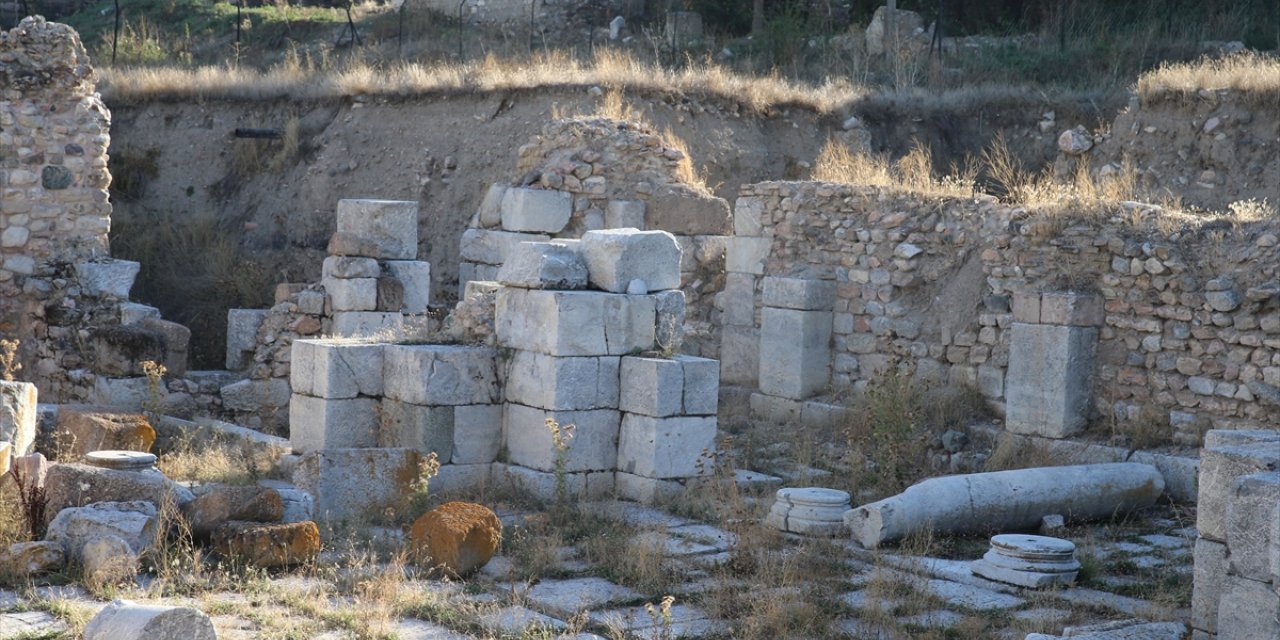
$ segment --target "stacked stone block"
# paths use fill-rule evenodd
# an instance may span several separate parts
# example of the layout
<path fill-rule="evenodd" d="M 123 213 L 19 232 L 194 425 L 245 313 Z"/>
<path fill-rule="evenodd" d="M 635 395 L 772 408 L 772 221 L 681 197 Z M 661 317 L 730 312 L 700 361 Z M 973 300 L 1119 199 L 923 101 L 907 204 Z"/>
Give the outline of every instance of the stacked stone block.
<path fill-rule="evenodd" d="M 1197 518 L 1199 537 L 1196 542 L 1191 624 L 1194 638 L 1233 640 L 1280 637 L 1280 431 L 1214 431 L 1207 432 L 1201 460 Z"/>
<path fill-rule="evenodd" d="M 1070 292 L 1019 292 L 1013 296 L 1013 319 L 1010 343 L 1010 361 L 1006 386 L 1006 429 L 1015 433 L 1055 438 L 1062 438 L 1078 434 L 1088 422 L 1092 405 L 1092 386 L 1098 331 L 1103 319 L 1102 302 L 1098 295 Z"/>

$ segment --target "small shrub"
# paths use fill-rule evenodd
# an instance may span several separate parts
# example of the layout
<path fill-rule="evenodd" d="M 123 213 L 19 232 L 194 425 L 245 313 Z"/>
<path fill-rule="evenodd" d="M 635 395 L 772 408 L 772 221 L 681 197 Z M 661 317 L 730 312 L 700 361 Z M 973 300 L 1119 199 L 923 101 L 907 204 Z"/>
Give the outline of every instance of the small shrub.
<path fill-rule="evenodd" d="M 0 379 L 7 381 L 13 381 L 16 373 L 22 369 L 21 363 L 17 362 L 17 352 L 20 345 L 20 341 L 16 339 L 12 340 L 4 339 L 0 339 Z"/>

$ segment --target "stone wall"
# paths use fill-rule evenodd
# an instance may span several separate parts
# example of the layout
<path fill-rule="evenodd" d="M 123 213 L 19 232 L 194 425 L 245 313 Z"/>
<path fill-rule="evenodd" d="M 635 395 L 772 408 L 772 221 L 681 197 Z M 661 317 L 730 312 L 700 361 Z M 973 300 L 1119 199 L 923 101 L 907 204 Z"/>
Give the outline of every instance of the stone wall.
<path fill-rule="evenodd" d="M 463 17 L 468 22 L 494 26 L 514 34 L 527 34 L 532 20 L 535 37 L 552 42 L 562 42 L 581 37 L 580 44 L 587 44 L 585 32 L 608 27 L 609 21 L 620 14 L 629 19 L 643 12 L 644 4 L 637 0 L 531 0 L 470 0 L 462 7 Z M 459 4 L 456 0 L 421 0 L 409 3 L 409 9 L 426 8 L 454 17 L 458 16 Z"/>
<path fill-rule="evenodd" d="M 729 204 L 690 181 L 689 157 L 652 129 L 631 122 L 589 117 L 557 120 L 544 126 L 539 134 L 519 149 L 516 176 L 512 183 L 492 185 L 461 241 L 460 291 L 468 281 L 493 281 L 512 247 L 520 242 L 579 238 L 587 231 L 615 228 L 662 230 L 674 234 L 681 246 L 681 287 L 687 304 L 685 352 L 717 358 L 719 324 L 713 296 L 723 287 L 724 246 L 730 223 Z"/>
<path fill-rule="evenodd" d="M 1206 428 L 1280 423 L 1280 289 L 1274 283 L 1280 260 L 1277 238 L 1265 221 L 1238 225 L 1169 214 L 1149 205 L 1126 205 L 1110 215 L 1037 214 L 984 197 L 923 196 L 887 189 L 818 183 L 767 182 L 744 187 L 734 207 L 735 236 L 728 242 L 726 287 L 718 300 L 724 332 L 720 353 L 726 381 L 761 388 L 769 384 L 759 378 L 776 356 L 762 339 L 764 309 L 780 306 L 765 300 L 768 277 L 828 281 L 832 286 L 830 339 L 825 350 L 815 350 L 807 366 L 830 369 L 821 393 L 857 389 L 890 367 L 928 382 L 973 384 L 1000 410 L 1005 403 L 1015 294 L 1070 291 L 1092 293 L 1102 299 L 1093 368 L 1092 417 L 1170 426 L 1170 436 L 1195 445 Z M 794 394 L 770 394 L 794 402 L 820 394 L 811 384 Z"/>
<path fill-rule="evenodd" d="M 106 255 L 111 208 L 108 199 L 107 149 L 109 142 L 109 115 L 94 89 L 94 75 L 78 36 L 71 28 L 35 17 L 24 19 L 16 29 L 0 34 L 0 190 L 0 290 L 8 300 L 19 292 L 24 276 L 49 274 L 55 262 L 71 262 Z"/>

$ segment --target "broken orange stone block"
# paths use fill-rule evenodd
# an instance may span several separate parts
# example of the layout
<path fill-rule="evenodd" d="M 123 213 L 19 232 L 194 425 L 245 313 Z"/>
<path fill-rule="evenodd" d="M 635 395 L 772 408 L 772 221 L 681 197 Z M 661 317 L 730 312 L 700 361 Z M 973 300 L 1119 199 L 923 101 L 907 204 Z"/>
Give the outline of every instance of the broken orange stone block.
<path fill-rule="evenodd" d="M 156 438 L 156 432 L 145 416 L 138 413 L 117 410 L 109 407 L 89 405 L 65 405 L 59 408 L 56 435 L 57 442 L 61 448 L 61 460 L 77 461 L 89 452 L 104 450 L 123 450 L 149 452 Z"/>
<path fill-rule="evenodd" d="M 238 559 L 250 565 L 261 567 L 283 567 L 311 561 L 320 553 L 320 539 L 318 526 L 312 521 L 277 524 L 237 521 L 229 521 L 218 527 L 213 533 L 212 543 L 215 550 L 225 556 Z"/>
<path fill-rule="evenodd" d="M 420 516 L 411 529 L 411 544 L 417 562 L 439 567 L 451 576 L 465 576 L 484 566 L 493 556 L 501 539 L 502 526 L 494 511 L 479 504 L 460 502 L 448 502 Z"/>

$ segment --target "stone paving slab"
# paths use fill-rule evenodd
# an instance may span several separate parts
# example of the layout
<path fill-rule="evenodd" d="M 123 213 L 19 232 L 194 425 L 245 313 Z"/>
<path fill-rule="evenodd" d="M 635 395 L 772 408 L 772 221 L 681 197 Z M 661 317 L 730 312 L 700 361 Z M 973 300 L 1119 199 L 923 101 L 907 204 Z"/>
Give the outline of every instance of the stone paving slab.
<path fill-rule="evenodd" d="M 38 637 L 67 631 L 67 625 L 51 614 L 41 611 L 27 611 L 21 612 L 0 614 L 0 640 L 15 640 L 21 638 Z"/>
<path fill-rule="evenodd" d="M 880 625 L 857 619 L 843 619 L 836 622 L 834 626 L 840 633 L 859 640 L 892 640 L 897 636 L 895 632 Z"/>
<path fill-rule="evenodd" d="M 592 623 L 610 628 L 618 627 L 640 638 L 657 640 L 664 637 L 664 623 L 661 618 L 655 619 L 642 605 L 593 613 L 589 617 Z M 671 617 L 670 637 L 698 637 L 717 631 L 722 625 L 708 618 L 707 614 L 700 609 L 691 606 L 678 604 L 671 607 L 670 613 Z"/>
<path fill-rule="evenodd" d="M 460 634 L 440 625 L 426 621 L 414 619 L 404 619 L 397 622 L 393 632 L 399 640 L 468 640 L 468 636 Z"/>
<path fill-rule="evenodd" d="M 498 633 L 517 635 L 531 629 L 542 629 L 559 630 L 565 628 L 566 624 L 562 621 L 521 606 L 512 605 L 481 616 L 480 624 L 484 627 Z"/>
<path fill-rule="evenodd" d="M 525 599 L 541 611 L 559 616 L 569 617 L 583 610 L 597 610 L 609 604 L 630 602 L 642 599 L 643 595 L 633 590 L 597 577 L 589 577 L 565 580 L 545 580 L 529 588 L 524 594 Z"/>
<path fill-rule="evenodd" d="M 927 581 L 923 586 L 925 591 L 942 600 L 951 606 L 977 610 L 1004 610 L 1018 607 L 1025 603 L 1024 599 L 1014 596 L 978 587 L 944 580 L 935 579 Z"/>
<path fill-rule="evenodd" d="M 737 536 L 732 533 L 711 525 L 703 524 L 692 524 L 668 529 L 668 533 L 674 536 L 691 539 L 697 542 L 714 546 L 724 550 L 736 544 Z"/>
<path fill-rule="evenodd" d="M 695 522 L 649 507 L 635 503 L 619 501 L 607 501 L 586 503 L 582 505 L 582 512 L 596 514 L 634 526 L 645 528 L 654 528 L 665 527 L 669 529 L 694 524 Z"/>
<path fill-rule="evenodd" d="M 721 548 L 663 534 L 657 531 L 650 531 L 635 536 L 634 541 L 640 544 L 651 544 L 663 548 L 666 554 L 674 557 L 704 555 L 711 554 L 723 551 Z"/>
<path fill-rule="evenodd" d="M 926 628 L 934 628 L 945 629 L 953 626 L 965 619 L 964 615 L 945 609 L 938 609 L 915 615 L 899 618 L 899 622 L 905 625 Z"/>
<path fill-rule="evenodd" d="M 872 597 L 864 590 L 858 590 L 841 595 L 838 599 L 847 606 L 854 609 L 877 609 L 886 613 L 892 613 L 892 611 L 902 604 L 901 599 Z"/>

